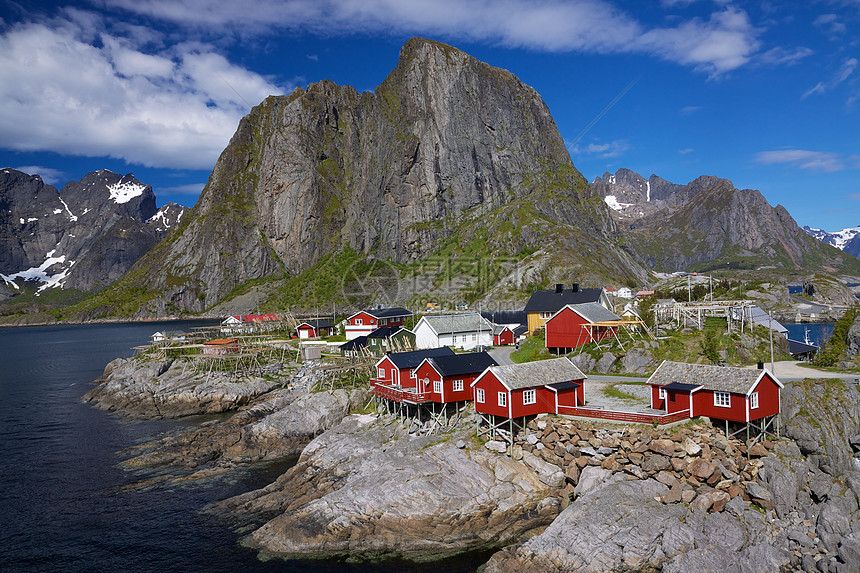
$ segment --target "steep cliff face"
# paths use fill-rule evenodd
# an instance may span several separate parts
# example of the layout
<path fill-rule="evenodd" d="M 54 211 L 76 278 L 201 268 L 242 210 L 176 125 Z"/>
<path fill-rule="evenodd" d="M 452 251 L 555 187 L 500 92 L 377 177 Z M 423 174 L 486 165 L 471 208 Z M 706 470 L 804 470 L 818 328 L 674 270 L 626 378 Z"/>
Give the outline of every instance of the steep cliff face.
<path fill-rule="evenodd" d="M 4 247 L 0 252 L 0 268 L 7 291 L 11 295 L 20 290 L 25 281 L 32 281 L 41 290 L 58 287 L 90 292 L 102 289 L 121 276 L 161 238 L 169 232 L 170 226 L 187 210 L 177 205 L 158 212 L 152 188 L 140 182 L 131 174 L 123 176 L 104 170 L 88 174 L 81 181 L 68 183 L 59 192 L 53 186 L 45 185 L 38 175 L 29 175 L 13 169 L 2 169 L 0 173 L 0 234 Z M 149 221 L 159 212 L 158 220 Z"/>
<path fill-rule="evenodd" d="M 323 81 L 287 96 L 269 97 L 246 116 L 218 161 L 186 227 L 144 260 L 119 290 L 135 284 L 150 293 L 141 300 L 144 314 L 159 314 L 172 307 L 198 312 L 221 300 L 232 288 L 251 279 L 306 271 L 326 255 L 348 247 L 367 258 L 408 263 L 427 257 L 467 225 L 472 229 L 507 226 L 486 236 L 486 254 L 544 247 L 549 239 L 566 249 L 597 258 L 616 274 L 642 273 L 641 269 L 614 246 L 614 226 L 607 209 L 573 166 L 554 121 L 540 96 L 509 72 L 489 66 L 454 48 L 428 40 L 412 39 L 402 49 L 398 65 L 373 94 Z M 547 237 L 558 224 L 565 228 L 555 239 Z M 521 231 L 525 224 L 538 232 Z"/>
<path fill-rule="evenodd" d="M 669 183 L 653 175 L 647 180 L 629 170 L 620 170 L 614 175 L 607 174 L 591 183 L 592 189 L 601 196 L 613 210 L 613 217 L 623 227 L 630 251 L 647 267 L 663 271 L 729 269 L 778 269 L 790 272 L 815 272 L 821 270 L 851 274 L 860 272 L 857 260 L 813 239 L 801 229 L 783 206 L 771 207 L 758 190 L 737 190 L 729 180 L 705 175 L 683 186 Z"/>

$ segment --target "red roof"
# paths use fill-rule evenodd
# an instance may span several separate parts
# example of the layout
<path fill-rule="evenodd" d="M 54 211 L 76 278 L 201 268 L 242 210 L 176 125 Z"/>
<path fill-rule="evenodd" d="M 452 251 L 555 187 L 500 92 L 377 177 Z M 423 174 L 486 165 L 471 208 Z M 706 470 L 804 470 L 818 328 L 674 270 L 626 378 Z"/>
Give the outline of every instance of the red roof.
<path fill-rule="evenodd" d="M 204 341 L 204 345 L 226 345 L 233 344 L 237 343 L 237 339 L 233 338 L 229 338 L 227 339 L 216 339 L 205 342 Z"/>
<path fill-rule="evenodd" d="M 275 321 L 280 320 L 276 314 L 251 314 L 249 315 L 235 315 L 232 317 L 242 322 L 256 322 L 271 321 Z"/>

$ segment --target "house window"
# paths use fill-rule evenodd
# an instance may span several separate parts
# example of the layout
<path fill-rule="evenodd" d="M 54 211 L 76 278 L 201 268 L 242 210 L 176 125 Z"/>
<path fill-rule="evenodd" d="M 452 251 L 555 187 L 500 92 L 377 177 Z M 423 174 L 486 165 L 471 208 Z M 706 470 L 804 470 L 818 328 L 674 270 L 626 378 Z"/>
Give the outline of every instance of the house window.
<path fill-rule="evenodd" d="M 382 379 L 385 376 L 385 372 L 384 368 L 378 368 L 378 378 Z"/>
<path fill-rule="evenodd" d="M 355 321 L 355 325 L 363 325 L 363 320 L 360 318 L 356 318 Z"/>
<path fill-rule="evenodd" d="M 462 391 L 463 389 L 463 380 L 454 380 L 453 383 L 453 391 Z"/>
<path fill-rule="evenodd" d="M 476 389 L 476 401 L 479 403 L 484 403 L 485 401 L 485 391 L 482 389 Z"/>
<path fill-rule="evenodd" d="M 410 377 L 411 379 L 415 379 L 416 377 L 416 369 L 411 369 L 410 372 Z"/>
<path fill-rule="evenodd" d="M 530 390 L 525 390 L 523 393 L 523 404 L 525 405 L 536 404 L 536 390 L 532 389 Z"/>
<path fill-rule="evenodd" d="M 498 405 L 502 407 L 506 407 L 507 403 L 507 393 L 505 392 L 498 392 Z"/>
<path fill-rule="evenodd" d="M 434 380 L 433 384 L 434 392 L 434 393 L 441 394 L 442 392 L 442 382 L 439 380 Z"/>
<path fill-rule="evenodd" d="M 750 407 L 751 409 L 755 409 L 759 407 L 759 397 L 758 392 L 755 392 L 750 395 Z"/>
<path fill-rule="evenodd" d="M 661 388 L 663 387 L 659 388 L 658 397 L 661 401 L 662 400 L 666 399 L 666 392 L 665 388 Z"/>
<path fill-rule="evenodd" d="M 540 312 L 539 317 L 542 319 L 550 319 L 553 313 L 551 312 Z"/>
<path fill-rule="evenodd" d="M 476 341 L 477 339 L 477 335 L 478 334 L 474 333 L 472 335 L 472 341 Z"/>
<path fill-rule="evenodd" d="M 730 407 L 730 394 L 727 392 L 714 392 L 714 405 L 722 407 Z"/>
<path fill-rule="evenodd" d="M 387 319 L 383 319 L 380 321 L 380 325 L 385 326 L 383 325 L 387 324 Z"/>

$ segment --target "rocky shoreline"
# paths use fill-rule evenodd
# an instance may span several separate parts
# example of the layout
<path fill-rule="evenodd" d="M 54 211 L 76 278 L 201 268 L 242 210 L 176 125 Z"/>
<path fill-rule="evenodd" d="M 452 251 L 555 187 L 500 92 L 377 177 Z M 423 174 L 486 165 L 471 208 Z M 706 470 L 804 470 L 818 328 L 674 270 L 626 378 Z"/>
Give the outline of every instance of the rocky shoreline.
<path fill-rule="evenodd" d="M 666 429 L 632 425 L 601 425 L 549 416 L 531 421 L 508 458 L 500 443 L 477 441 L 469 412 L 438 435 L 420 435 L 419 428 L 368 407 L 371 398 L 365 389 L 309 392 L 323 374 L 316 365 L 274 365 L 268 377 L 247 381 L 183 379 L 177 364 L 155 361 L 144 365 L 115 360 L 87 399 L 97 406 L 137 417 L 173 417 L 195 413 L 235 411 L 232 415 L 140 447 L 123 465 L 128 468 L 178 467 L 194 478 L 215 475 L 239 466 L 301 454 L 296 464 L 269 486 L 222 501 L 211 508 L 249 532 L 242 542 L 266 556 L 431 561 L 466 552 L 496 550 L 485 571 L 641 571 L 857 571 L 860 557 L 860 395 L 853 386 L 837 381 L 809 381 L 786 385 L 783 395 L 783 438 L 750 447 L 701 420 Z"/>

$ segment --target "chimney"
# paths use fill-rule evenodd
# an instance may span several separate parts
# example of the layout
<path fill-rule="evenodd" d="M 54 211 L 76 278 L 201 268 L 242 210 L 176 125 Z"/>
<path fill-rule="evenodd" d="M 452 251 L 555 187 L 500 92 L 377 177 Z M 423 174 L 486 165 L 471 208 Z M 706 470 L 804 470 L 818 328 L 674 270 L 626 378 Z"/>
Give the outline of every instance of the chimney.
<path fill-rule="evenodd" d="M 579 283 L 573 283 L 572 286 L 572 292 L 576 293 L 579 292 Z"/>
<path fill-rule="evenodd" d="M 555 287 L 555 293 L 557 294 L 561 294 L 563 291 L 563 284 L 556 284 Z"/>

